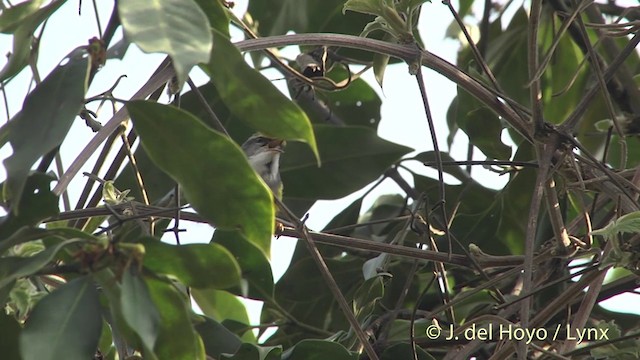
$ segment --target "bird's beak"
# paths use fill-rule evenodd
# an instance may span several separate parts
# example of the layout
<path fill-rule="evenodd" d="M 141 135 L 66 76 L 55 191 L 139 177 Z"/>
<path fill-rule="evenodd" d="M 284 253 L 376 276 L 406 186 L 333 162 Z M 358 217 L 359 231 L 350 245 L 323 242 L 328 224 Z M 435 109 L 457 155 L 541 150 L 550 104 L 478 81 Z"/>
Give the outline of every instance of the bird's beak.
<path fill-rule="evenodd" d="M 285 140 L 276 139 L 272 139 L 267 145 L 269 150 L 271 151 L 284 152 L 284 150 L 283 149 L 286 144 Z"/>

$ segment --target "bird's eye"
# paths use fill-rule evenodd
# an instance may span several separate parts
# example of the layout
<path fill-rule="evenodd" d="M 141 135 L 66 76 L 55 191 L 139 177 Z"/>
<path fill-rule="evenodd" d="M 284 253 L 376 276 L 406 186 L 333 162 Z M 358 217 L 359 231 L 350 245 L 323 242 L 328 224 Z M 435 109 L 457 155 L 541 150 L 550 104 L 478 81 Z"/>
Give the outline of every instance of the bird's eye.
<path fill-rule="evenodd" d="M 264 137 L 259 137 L 257 138 L 256 139 L 256 143 L 262 146 L 268 144 L 270 140 Z"/>

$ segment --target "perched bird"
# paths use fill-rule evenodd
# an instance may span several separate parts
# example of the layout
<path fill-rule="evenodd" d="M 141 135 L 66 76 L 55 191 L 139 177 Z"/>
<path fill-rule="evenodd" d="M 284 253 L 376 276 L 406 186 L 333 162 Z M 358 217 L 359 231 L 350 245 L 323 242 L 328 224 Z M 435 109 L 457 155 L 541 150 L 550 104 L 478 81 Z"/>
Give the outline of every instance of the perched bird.
<path fill-rule="evenodd" d="M 241 147 L 248 158 L 249 162 L 254 169 L 262 178 L 278 199 L 282 198 L 283 187 L 280 175 L 279 168 L 280 155 L 284 152 L 285 141 L 264 136 L 260 134 L 254 134 L 243 143 Z"/>

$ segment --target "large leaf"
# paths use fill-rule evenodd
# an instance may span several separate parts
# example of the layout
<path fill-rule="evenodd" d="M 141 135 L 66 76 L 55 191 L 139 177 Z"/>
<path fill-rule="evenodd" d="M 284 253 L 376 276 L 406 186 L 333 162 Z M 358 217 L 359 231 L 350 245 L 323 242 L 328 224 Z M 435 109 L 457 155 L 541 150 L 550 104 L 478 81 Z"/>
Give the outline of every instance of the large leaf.
<path fill-rule="evenodd" d="M 20 350 L 24 360 L 37 360 L 58 359 L 81 360 L 93 358 L 100 336 L 102 325 L 98 293 L 90 277 L 80 277 L 64 285 L 38 302 L 28 319 L 20 337 Z"/>
<path fill-rule="evenodd" d="M 239 349 L 243 342 L 234 334 L 218 322 L 206 316 L 202 316 L 199 323 L 195 327 L 203 340 L 206 352 L 210 356 L 215 359 L 220 358 L 221 353 L 233 354 Z"/>
<path fill-rule="evenodd" d="M 89 69 L 89 61 L 87 53 L 82 49 L 78 48 L 70 53 L 65 60 L 46 77 L 25 99 L 22 110 L 12 118 L 10 122 L 5 125 L 4 131 L 8 130 L 8 139 L 13 149 L 13 154 L 3 161 L 7 171 L 7 179 L 4 190 L 5 197 L 13 201 L 13 212 L 18 213 L 18 202 L 23 191 L 25 182 L 32 165 L 42 156 L 61 144 L 70 128 L 72 123 L 83 104 L 87 85 L 87 77 Z"/>
<path fill-rule="evenodd" d="M 2 312 L 0 315 L 0 349 L 2 349 L 3 357 L 10 359 L 20 359 L 19 342 L 19 338 L 21 330 L 21 326 L 12 316 Z M 4 303 L 4 299 L 0 298 L 0 302 Z"/>
<path fill-rule="evenodd" d="M 164 52 L 170 56 L 180 84 L 185 82 L 192 67 L 199 63 L 207 63 L 209 59 L 213 43 L 209 22 L 206 15 L 194 0 L 156 0 L 152 2 L 133 0 L 122 0 L 117 3 L 120 19 L 127 37 L 141 48 L 146 53 Z"/>
<path fill-rule="evenodd" d="M 143 238 L 145 250 L 144 266 L 155 272 L 160 273 L 174 275 L 185 285 L 196 288 L 210 288 L 223 289 L 240 284 L 240 269 L 233 255 L 223 246 L 216 244 L 189 244 L 176 246 L 161 242 L 154 238 Z"/>
<path fill-rule="evenodd" d="M 282 158 L 281 172 L 284 185 L 284 198 L 309 199 L 336 199 L 347 195 L 363 187 L 382 175 L 385 170 L 412 149 L 379 138 L 374 130 L 364 127 L 337 127 L 325 125 L 314 125 L 314 129 L 318 142 L 320 154 L 323 162 L 321 168 L 317 167 L 312 154 L 297 144 L 290 144 Z"/>
<path fill-rule="evenodd" d="M 298 140 L 306 142 L 317 156 L 317 147 L 310 121 L 302 110 L 288 99 L 263 76 L 246 63 L 238 50 L 224 36 L 214 32 L 215 36 L 216 48 L 209 63 L 206 68 L 223 101 L 232 113 L 247 123 L 256 130 L 266 135 L 277 138 L 291 140 Z"/>
<path fill-rule="evenodd" d="M 156 307 L 151 299 L 150 292 L 143 278 L 137 274 L 133 274 L 131 270 L 124 272 L 122 281 L 120 303 L 122 314 L 125 320 L 129 325 L 138 335 L 144 344 L 149 349 L 153 349 L 157 338 L 160 325 L 160 316 Z"/>
<path fill-rule="evenodd" d="M 277 308 L 281 307 L 288 310 L 291 316 L 304 324 L 314 326 L 329 331 L 336 331 L 348 328 L 349 325 L 322 277 L 314 261 L 308 256 L 303 258 L 299 255 L 300 260 L 293 263 L 276 285 L 275 298 L 279 306 L 275 307 L 270 303 L 265 303 L 261 316 L 261 323 L 279 322 L 284 321 L 273 336 L 268 340 L 268 344 L 279 344 L 288 347 L 307 337 L 305 330 L 292 323 L 287 322 Z M 363 260 L 347 256 L 339 259 L 326 259 L 326 263 L 347 300 L 351 301 L 354 293 L 363 282 L 362 271 Z"/>
<path fill-rule="evenodd" d="M 274 281 L 270 264 L 268 259 L 260 249 L 250 242 L 238 231 L 220 230 L 216 230 L 211 240 L 212 244 L 224 246 L 234 256 L 240 266 L 242 279 L 246 281 L 246 285 L 235 287 L 227 290 L 241 296 L 259 300 L 265 300 L 273 297 Z"/>
<path fill-rule="evenodd" d="M 220 359 L 245 360 L 278 360 L 282 359 L 282 346 L 260 346 L 252 344 L 247 343 L 243 343 L 235 354 L 231 355 L 227 354 L 222 354 Z"/>
<path fill-rule="evenodd" d="M 230 37 L 229 32 L 229 26 L 230 20 L 228 15 L 226 11 L 223 7 L 221 1 L 203 0 L 195 0 L 196 2 L 201 8 L 207 17 L 209 22 L 210 26 L 227 37 L 228 38 Z"/>
<path fill-rule="evenodd" d="M 226 291 L 209 289 L 193 289 L 192 294 L 194 299 L 205 315 L 206 315 L 218 321 L 222 321 L 230 319 L 242 323 L 249 324 L 249 318 L 244 304 L 234 295 Z"/>
<path fill-rule="evenodd" d="M 184 296 L 177 292 L 173 285 L 156 279 L 147 278 L 146 282 L 150 292 L 152 299 L 159 311 L 161 319 L 160 324 L 160 330 L 154 350 L 159 359 L 205 359 L 204 347 L 201 339 L 192 325 L 190 319 L 190 312 Z"/>
<path fill-rule="evenodd" d="M 152 160 L 181 185 L 187 199 L 198 212 L 214 225 L 228 229 L 240 228 L 250 241 L 268 254 L 270 249 L 270 240 L 274 230 L 274 209 L 272 197 L 268 188 L 251 167 L 239 146 L 217 132 L 208 128 L 192 115 L 174 107 L 143 101 L 131 101 L 126 106 L 141 138 L 142 144 Z"/>

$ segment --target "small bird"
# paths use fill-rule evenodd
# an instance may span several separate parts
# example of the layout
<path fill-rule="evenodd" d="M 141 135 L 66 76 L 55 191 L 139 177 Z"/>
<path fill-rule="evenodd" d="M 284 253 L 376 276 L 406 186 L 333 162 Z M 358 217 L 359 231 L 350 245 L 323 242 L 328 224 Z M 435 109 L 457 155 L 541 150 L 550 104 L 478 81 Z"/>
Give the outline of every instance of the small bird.
<path fill-rule="evenodd" d="M 283 187 L 280 175 L 279 168 L 280 155 L 284 152 L 285 141 L 264 136 L 260 134 L 254 134 L 245 141 L 241 147 L 248 158 L 249 162 L 254 169 L 261 177 L 269 187 L 278 199 L 282 199 Z"/>

